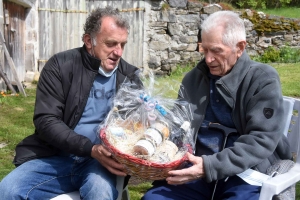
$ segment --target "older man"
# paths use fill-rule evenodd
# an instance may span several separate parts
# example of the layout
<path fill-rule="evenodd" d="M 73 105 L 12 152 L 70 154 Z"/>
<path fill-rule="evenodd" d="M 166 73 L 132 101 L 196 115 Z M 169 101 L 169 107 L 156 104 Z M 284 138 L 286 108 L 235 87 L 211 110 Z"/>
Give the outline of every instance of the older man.
<path fill-rule="evenodd" d="M 116 175 L 125 176 L 122 165 L 111 158 L 111 154 L 100 142 L 97 130 L 98 126 L 105 117 L 111 108 L 113 98 L 120 84 L 126 80 L 140 85 L 137 68 L 129 64 L 121 58 L 127 39 L 129 31 L 129 23 L 118 11 L 110 7 L 98 8 L 91 13 L 86 21 L 82 39 L 84 43 L 83 47 L 70 50 L 59 53 L 50 58 L 43 69 L 38 83 L 34 115 L 35 133 L 26 138 L 17 145 L 14 163 L 17 167 L 1 181 L 0 186 L 1 199 L 49 199 L 60 194 L 78 190 L 83 199 L 116 199 L 118 194 L 115 187 L 116 181 Z"/>
<path fill-rule="evenodd" d="M 252 61 L 245 51 L 246 43 L 246 37 L 244 23 L 235 12 L 228 11 L 219 11 L 209 16 L 202 24 L 201 37 L 205 58 L 183 78 L 182 83 L 188 95 L 187 99 L 192 105 L 193 117 L 192 128 L 194 128 L 195 154 L 188 154 L 189 164 L 184 169 L 170 171 L 166 181 L 157 181 L 153 183 L 153 187 L 144 195 L 143 200 L 158 199 L 197 199 L 201 200 L 212 199 L 229 199 L 242 200 L 259 198 L 260 186 L 251 185 L 236 175 L 250 168 L 265 174 L 268 167 L 278 159 L 291 159 L 291 154 L 287 140 L 283 135 L 284 120 L 283 111 L 283 101 L 279 78 L 275 69 L 270 66 Z"/>

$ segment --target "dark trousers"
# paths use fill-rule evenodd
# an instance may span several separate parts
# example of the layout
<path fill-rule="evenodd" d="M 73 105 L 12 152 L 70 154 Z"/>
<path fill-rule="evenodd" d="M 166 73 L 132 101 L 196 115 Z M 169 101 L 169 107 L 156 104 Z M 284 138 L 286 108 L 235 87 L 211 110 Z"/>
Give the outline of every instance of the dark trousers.
<path fill-rule="evenodd" d="M 153 181 L 153 187 L 149 189 L 145 195 L 143 196 L 142 200 L 178 200 L 211 200 L 212 195 L 214 188 L 215 182 L 209 183 L 202 179 L 182 185 L 170 185 L 165 181 Z M 237 176 L 234 176 L 227 179 L 223 179 L 218 181 L 217 187 L 214 196 L 214 200 L 222 200 L 224 199 L 229 200 L 258 200 L 261 188 L 260 186 L 254 186 L 250 185 Z"/>

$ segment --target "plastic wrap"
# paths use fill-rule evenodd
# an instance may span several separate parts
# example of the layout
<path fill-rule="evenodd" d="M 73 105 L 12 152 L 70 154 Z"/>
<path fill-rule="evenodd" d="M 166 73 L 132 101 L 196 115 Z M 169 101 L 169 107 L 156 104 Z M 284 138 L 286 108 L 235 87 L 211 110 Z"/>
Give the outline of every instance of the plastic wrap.
<path fill-rule="evenodd" d="M 125 83 L 121 85 L 114 99 L 112 108 L 104 122 L 100 124 L 99 129 L 105 129 L 106 137 L 110 143 L 112 145 L 123 153 L 135 156 L 142 159 L 157 163 L 167 163 L 179 159 L 188 151 L 192 152 L 193 141 L 192 131 L 190 125 L 192 118 L 189 102 L 183 100 L 184 89 L 179 83 L 175 82 L 170 86 L 159 86 L 155 80 L 154 75 L 148 77 L 143 79 L 144 86 L 140 89 L 131 83 Z M 175 97 L 168 97 L 169 94 L 175 94 Z"/>

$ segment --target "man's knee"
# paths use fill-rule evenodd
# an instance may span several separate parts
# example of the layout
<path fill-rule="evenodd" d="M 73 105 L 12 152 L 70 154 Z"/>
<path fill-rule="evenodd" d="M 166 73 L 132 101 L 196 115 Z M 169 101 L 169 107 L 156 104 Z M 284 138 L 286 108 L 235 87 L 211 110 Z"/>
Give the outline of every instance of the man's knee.
<path fill-rule="evenodd" d="M 106 179 L 100 176 L 96 175 L 91 175 L 93 176 L 88 176 L 86 180 L 80 189 L 82 196 L 84 196 L 88 195 L 89 197 L 88 199 L 98 199 L 116 199 L 118 195 L 118 194 L 115 184 L 116 186 L 116 182 L 114 179 L 116 178 L 110 179 Z"/>
<path fill-rule="evenodd" d="M 22 188 L 22 184 L 19 184 L 17 180 L 13 180 L 3 179 L 0 183 L 0 199 L 25 199 L 26 192 L 25 191 L 23 186 Z"/>

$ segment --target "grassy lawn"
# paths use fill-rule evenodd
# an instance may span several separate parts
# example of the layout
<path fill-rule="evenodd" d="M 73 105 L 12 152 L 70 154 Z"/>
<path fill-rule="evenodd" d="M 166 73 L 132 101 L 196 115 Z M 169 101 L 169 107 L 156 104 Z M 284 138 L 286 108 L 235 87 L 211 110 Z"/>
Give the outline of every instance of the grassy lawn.
<path fill-rule="evenodd" d="M 26 89 L 27 97 L 23 97 L 22 95 L 16 96 L 5 96 L 0 95 L 0 180 L 14 168 L 12 161 L 14 154 L 15 145 L 26 136 L 33 133 L 34 127 L 32 120 L 34 107 L 35 95 L 35 89 Z M 272 64 L 274 66 L 280 75 L 284 95 L 300 98 L 300 63 L 278 64 Z M 178 70 L 169 77 L 161 78 L 156 79 L 158 86 L 163 87 L 167 85 L 173 85 L 175 91 L 177 87 L 176 84 L 180 82 L 188 67 L 184 68 L 178 67 Z M 130 195 L 132 200 L 140 199 L 144 192 L 151 186 L 151 182 L 140 182 L 134 184 L 131 180 L 129 187 Z M 172 96 L 175 94 L 170 94 L 167 96 Z M 300 195 L 295 199 L 300 199 Z M 1 146 L 5 146 L 2 149 Z M 300 194 L 299 190 L 298 194 Z"/>
<path fill-rule="evenodd" d="M 284 97 L 285 96 L 289 96 L 293 97 L 300 98 L 300 63 L 286 63 L 282 64 L 278 63 L 274 63 L 272 64 L 271 64 L 278 72 L 279 73 L 282 85 L 282 89 Z"/>
<path fill-rule="evenodd" d="M 299 13 L 300 7 L 296 8 L 298 7 L 285 7 L 287 8 L 271 9 L 258 9 L 258 11 L 261 11 L 267 14 L 278 16 L 280 16 L 292 18 L 299 18 Z"/>

